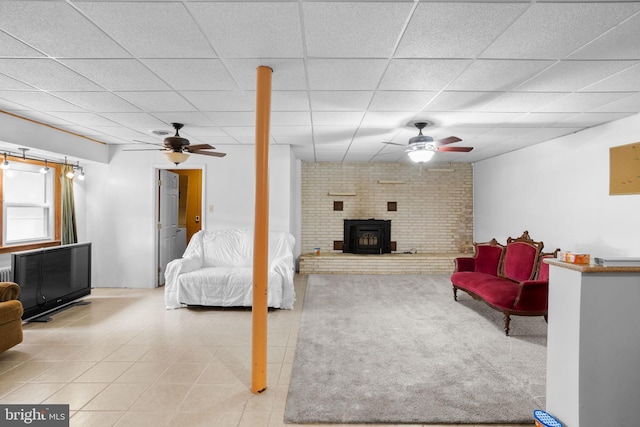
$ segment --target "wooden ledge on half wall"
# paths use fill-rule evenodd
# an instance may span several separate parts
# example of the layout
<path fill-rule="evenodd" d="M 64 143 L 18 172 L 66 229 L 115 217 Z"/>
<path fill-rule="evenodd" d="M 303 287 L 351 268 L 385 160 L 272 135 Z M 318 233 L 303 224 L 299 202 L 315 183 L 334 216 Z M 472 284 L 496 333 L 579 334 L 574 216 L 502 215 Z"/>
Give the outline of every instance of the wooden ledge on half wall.
<path fill-rule="evenodd" d="M 454 258 L 471 255 L 458 253 L 422 253 L 408 254 L 402 253 L 380 254 L 357 254 L 334 252 L 321 252 L 321 254 L 306 253 L 301 255 L 299 270 L 300 274 L 450 274 L 454 269 Z"/>

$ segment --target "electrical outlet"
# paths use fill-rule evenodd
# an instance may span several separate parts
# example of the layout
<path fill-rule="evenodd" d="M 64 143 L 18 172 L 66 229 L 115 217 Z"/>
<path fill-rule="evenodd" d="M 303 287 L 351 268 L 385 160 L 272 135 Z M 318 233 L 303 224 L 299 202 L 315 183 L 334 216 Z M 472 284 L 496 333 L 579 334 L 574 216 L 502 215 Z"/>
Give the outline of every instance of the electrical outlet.
<path fill-rule="evenodd" d="M 214 207 L 213 205 L 209 205 L 208 207 L 208 211 L 209 213 L 213 213 L 214 211 Z"/>

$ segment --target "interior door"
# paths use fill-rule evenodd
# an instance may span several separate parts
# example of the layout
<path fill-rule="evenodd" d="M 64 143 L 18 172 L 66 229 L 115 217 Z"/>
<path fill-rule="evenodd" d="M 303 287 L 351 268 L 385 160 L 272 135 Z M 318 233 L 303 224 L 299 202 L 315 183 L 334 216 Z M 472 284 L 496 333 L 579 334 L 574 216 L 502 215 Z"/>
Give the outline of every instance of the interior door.
<path fill-rule="evenodd" d="M 164 274 L 166 266 L 171 260 L 178 258 L 177 249 L 178 215 L 179 183 L 179 178 L 178 174 L 165 170 L 159 170 L 158 223 L 158 286 L 164 285 Z"/>

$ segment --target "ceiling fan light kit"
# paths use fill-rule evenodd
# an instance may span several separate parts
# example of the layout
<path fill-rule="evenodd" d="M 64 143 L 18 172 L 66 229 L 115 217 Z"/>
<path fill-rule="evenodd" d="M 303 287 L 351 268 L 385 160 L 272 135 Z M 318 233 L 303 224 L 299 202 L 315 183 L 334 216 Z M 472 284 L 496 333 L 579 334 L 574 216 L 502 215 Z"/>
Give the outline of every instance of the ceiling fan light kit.
<path fill-rule="evenodd" d="M 409 139 L 408 147 L 405 151 L 412 161 L 418 163 L 425 163 L 431 160 L 434 155 L 437 151 L 450 152 L 470 152 L 474 147 L 445 147 L 445 145 L 461 141 L 460 138 L 453 136 L 438 140 L 434 140 L 431 136 L 423 135 L 422 130 L 429 124 L 426 122 L 417 122 L 413 124 L 419 131 L 418 135 Z M 405 146 L 405 145 L 392 142 L 384 142 L 387 144 Z"/>
<path fill-rule="evenodd" d="M 184 162 L 189 158 L 189 154 L 179 151 L 178 152 L 174 151 L 168 151 L 164 153 L 168 160 L 173 163 L 177 166 L 179 164 Z"/>
<path fill-rule="evenodd" d="M 191 145 L 188 139 L 184 138 L 179 135 L 179 130 L 185 126 L 181 123 L 171 123 L 171 124 L 175 130 L 175 135 L 164 138 L 163 147 L 157 150 L 163 151 L 168 160 L 176 165 L 184 162 L 188 159 L 190 154 L 197 154 L 216 157 L 222 157 L 226 156 L 226 153 L 207 151 L 216 148 L 208 144 L 201 144 Z M 168 134 L 163 131 L 150 131 L 150 132 L 159 135 Z M 132 150 L 124 150 L 127 151 L 151 151 L 147 149 L 138 150 L 137 148 Z"/>
<path fill-rule="evenodd" d="M 435 154 L 435 151 L 424 148 L 417 148 L 419 149 L 408 150 L 407 154 L 412 161 L 418 163 L 424 163 L 430 161 Z"/>

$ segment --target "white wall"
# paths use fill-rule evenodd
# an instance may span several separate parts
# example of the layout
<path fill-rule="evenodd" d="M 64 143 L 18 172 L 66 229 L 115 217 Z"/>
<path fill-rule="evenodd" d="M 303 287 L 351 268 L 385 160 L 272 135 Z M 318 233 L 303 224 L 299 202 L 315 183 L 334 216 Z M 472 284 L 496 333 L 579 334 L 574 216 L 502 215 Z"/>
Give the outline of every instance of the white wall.
<path fill-rule="evenodd" d="M 590 253 L 594 256 L 640 256 L 640 229 L 638 221 L 640 210 L 640 195 L 609 195 L 609 147 L 640 142 L 640 114 L 517 151 L 479 162 L 474 165 L 474 241 L 486 241 L 494 237 L 503 243 L 508 236 L 517 237 L 527 229 L 533 239 L 544 241 L 546 251 L 558 248 L 569 251 Z"/>
<path fill-rule="evenodd" d="M 146 288 L 155 286 L 155 261 L 156 253 L 155 240 L 156 228 L 155 212 L 157 187 L 155 178 L 157 168 L 176 168 L 173 164 L 168 163 L 159 152 L 123 152 L 120 147 L 114 147 L 109 165 L 94 164 L 87 168 L 86 211 L 88 240 L 93 242 L 93 286 L 98 287 L 137 287 Z M 178 167 L 185 169 L 194 168 L 203 169 L 203 229 L 253 227 L 255 191 L 255 147 L 247 145 L 217 147 L 228 154 L 223 158 L 193 156 Z M 289 146 L 270 146 L 270 230 L 291 231 L 291 186 L 295 179 Z"/>

